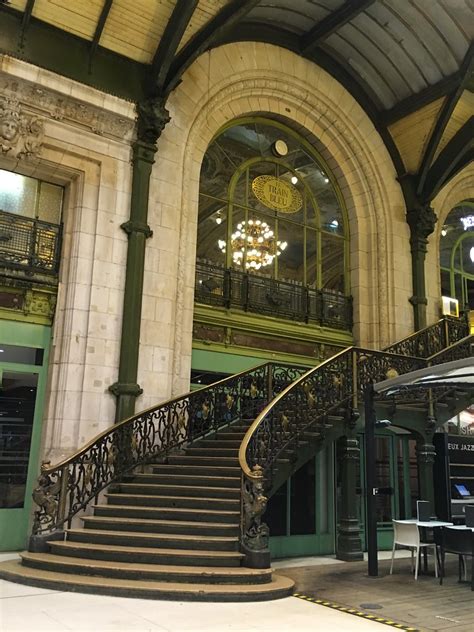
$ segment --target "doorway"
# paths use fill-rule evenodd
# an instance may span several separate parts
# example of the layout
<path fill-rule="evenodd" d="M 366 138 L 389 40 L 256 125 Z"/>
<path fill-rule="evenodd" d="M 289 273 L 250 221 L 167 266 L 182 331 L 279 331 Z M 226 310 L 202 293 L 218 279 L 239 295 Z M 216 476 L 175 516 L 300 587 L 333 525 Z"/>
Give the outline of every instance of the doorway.
<path fill-rule="evenodd" d="M 27 539 L 32 508 L 32 492 L 38 473 L 38 466 L 44 398 L 46 385 L 49 343 L 51 327 L 23 323 L 3 321 L 0 333 L 0 550 L 17 550 L 25 547 Z"/>

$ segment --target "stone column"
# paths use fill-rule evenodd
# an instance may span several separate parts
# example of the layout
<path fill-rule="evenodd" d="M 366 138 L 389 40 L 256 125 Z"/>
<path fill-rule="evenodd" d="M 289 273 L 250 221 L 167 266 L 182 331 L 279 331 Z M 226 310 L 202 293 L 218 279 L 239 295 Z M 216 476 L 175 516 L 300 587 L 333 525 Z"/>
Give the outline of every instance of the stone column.
<path fill-rule="evenodd" d="M 152 237 L 152 232 L 147 223 L 150 176 L 157 148 L 156 143 L 170 118 L 162 98 L 151 98 L 137 105 L 137 139 L 133 144 L 133 166 L 130 219 L 120 227 L 128 234 L 128 245 L 119 370 L 118 381 L 110 386 L 109 390 L 117 397 L 117 404 L 115 421 L 118 422 L 133 415 L 135 411 L 135 400 L 142 392 L 137 380 L 141 318 L 146 238 Z"/>
<path fill-rule="evenodd" d="M 353 431 L 350 431 L 347 436 L 340 438 L 342 443 L 340 456 L 341 478 L 341 505 L 337 538 L 337 558 L 346 561 L 357 561 L 363 559 L 363 555 L 360 534 L 360 528 L 357 507 L 356 480 L 357 468 L 360 457 L 360 450 L 358 441 L 354 435 Z"/>

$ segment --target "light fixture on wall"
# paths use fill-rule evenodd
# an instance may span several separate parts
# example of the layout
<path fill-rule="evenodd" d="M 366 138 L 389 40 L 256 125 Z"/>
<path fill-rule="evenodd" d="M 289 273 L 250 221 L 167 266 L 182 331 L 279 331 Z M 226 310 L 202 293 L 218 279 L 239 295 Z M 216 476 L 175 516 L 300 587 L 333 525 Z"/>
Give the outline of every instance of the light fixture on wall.
<path fill-rule="evenodd" d="M 249 219 L 248 222 L 242 221 L 237 225 L 237 229 L 231 236 L 231 246 L 233 262 L 238 265 L 244 265 L 244 258 L 246 270 L 258 270 L 261 268 L 272 264 L 274 258 L 279 256 L 287 247 L 287 242 L 274 239 L 274 234 L 267 223 L 260 220 Z M 218 245 L 222 252 L 226 253 L 226 242 L 223 240 L 219 240 Z"/>

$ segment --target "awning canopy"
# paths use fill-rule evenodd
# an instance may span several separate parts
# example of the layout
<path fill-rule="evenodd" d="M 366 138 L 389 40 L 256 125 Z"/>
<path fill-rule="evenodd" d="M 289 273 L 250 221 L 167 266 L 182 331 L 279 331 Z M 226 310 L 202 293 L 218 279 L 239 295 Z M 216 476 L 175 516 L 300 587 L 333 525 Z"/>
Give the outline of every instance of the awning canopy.
<path fill-rule="evenodd" d="M 470 357 L 420 369 L 403 375 L 374 384 L 374 392 L 390 396 L 402 390 L 407 390 L 424 389 L 441 387 L 474 385 L 474 358 Z"/>

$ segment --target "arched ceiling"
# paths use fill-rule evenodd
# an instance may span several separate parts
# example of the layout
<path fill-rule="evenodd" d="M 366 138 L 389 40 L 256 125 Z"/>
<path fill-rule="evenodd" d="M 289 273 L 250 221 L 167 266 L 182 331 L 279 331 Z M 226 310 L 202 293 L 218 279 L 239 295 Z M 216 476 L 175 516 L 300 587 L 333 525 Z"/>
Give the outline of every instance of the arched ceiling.
<path fill-rule="evenodd" d="M 178 85 L 185 70 L 205 51 L 225 43 L 237 41 L 264 41 L 288 48 L 322 66 L 349 90 L 370 116 L 385 142 L 400 177 L 405 173 L 417 175 L 417 193 L 429 199 L 439 186 L 472 159 L 474 114 L 474 0 L 133 0 L 0 0 L 0 51 L 10 54 L 118 95 L 138 100 L 146 94 L 167 95 Z"/>

